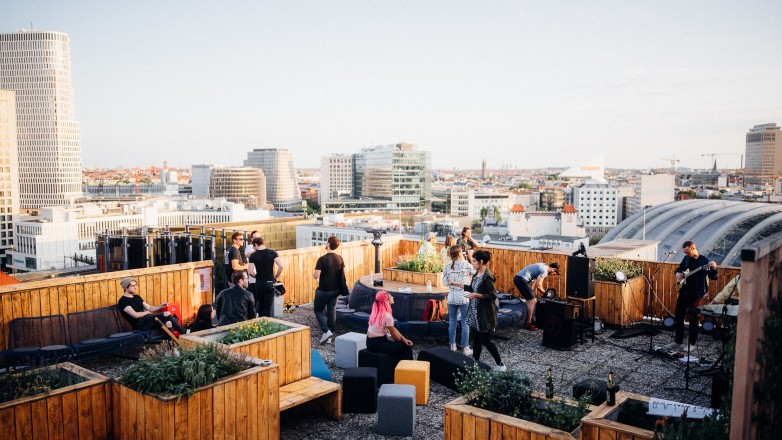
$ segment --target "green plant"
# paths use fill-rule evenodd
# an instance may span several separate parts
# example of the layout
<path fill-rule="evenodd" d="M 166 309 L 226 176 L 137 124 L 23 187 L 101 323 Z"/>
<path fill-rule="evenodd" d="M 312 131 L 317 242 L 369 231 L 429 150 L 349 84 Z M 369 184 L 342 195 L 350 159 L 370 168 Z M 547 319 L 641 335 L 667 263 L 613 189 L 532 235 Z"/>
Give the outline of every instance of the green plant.
<path fill-rule="evenodd" d="M 256 321 L 242 324 L 229 330 L 228 334 L 220 342 L 226 344 L 232 344 L 254 339 L 287 330 L 289 328 L 282 324 L 264 319 Z"/>
<path fill-rule="evenodd" d="M 444 268 L 444 263 L 439 253 L 430 253 L 420 254 L 421 253 L 413 255 L 407 254 L 398 257 L 396 269 L 414 272 L 433 273 L 442 272 Z"/>
<path fill-rule="evenodd" d="M 600 281 L 614 281 L 616 278 L 616 272 L 621 271 L 625 274 L 628 280 L 640 276 L 642 273 L 642 268 L 641 264 L 632 261 L 615 258 L 597 258 L 595 264 L 595 280 Z"/>
<path fill-rule="evenodd" d="M 139 392 L 146 393 L 177 396 L 179 398 L 193 393 L 195 389 L 208 385 L 223 377 L 235 374 L 252 366 L 246 356 L 230 351 L 226 348 L 213 344 L 200 344 L 192 348 L 180 348 L 170 341 L 143 351 L 138 362 L 126 370 L 120 381 L 124 385 Z"/>
<path fill-rule="evenodd" d="M 546 400 L 544 405 L 538 405 L 538 400 L 532 395 L 531 380 L 517 371 L 511 370 L 503 372 L 486 371 L 476 366 L 472 368 L 459 371 L 456 375 L 456 384 L 459 392 L 465 400 L 467 404 L 494 412 L 531 421 L 568 432 L 572 432 L 579 426 L 581 418 L 588 413 L 588 406 L 591 396 L 586 394 L 576 402 L 568 402 L 563 399 Z"/>
<path fill-rule="evenodd" d="M 40 394 L 48 393 L 54 390 L 86 381 L 87 379 L 64 369 L 57 367 L 45 367 L 40 369 L 30 370 L 24 370 L 20 371 L 11 369 L 0 375 L 0 403 Z"/>

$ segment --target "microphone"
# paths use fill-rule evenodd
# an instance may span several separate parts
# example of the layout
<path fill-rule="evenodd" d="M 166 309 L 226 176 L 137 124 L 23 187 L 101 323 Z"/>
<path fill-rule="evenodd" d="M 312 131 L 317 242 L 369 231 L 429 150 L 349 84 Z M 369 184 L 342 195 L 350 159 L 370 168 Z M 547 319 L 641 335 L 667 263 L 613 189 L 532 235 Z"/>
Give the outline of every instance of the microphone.
<path fill-rule="evenodd" d="M 672 250 L 665 253 L 668 255 L 672 255 L 676 254 L 676 251 L 674 250 Z"/>

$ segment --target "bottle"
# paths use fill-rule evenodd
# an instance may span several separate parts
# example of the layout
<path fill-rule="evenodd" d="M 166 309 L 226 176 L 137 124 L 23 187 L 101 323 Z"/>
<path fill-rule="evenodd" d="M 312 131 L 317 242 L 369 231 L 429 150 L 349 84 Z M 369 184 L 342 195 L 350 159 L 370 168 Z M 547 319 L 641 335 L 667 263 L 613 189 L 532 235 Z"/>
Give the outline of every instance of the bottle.
<path fill-rule="evenodd" d="M 552 399 L 554 396 L 554 390 L 553 373 L 551 368 L 548 368 L 547 372 L 546 381 L 546 390 L 545 397 L 548 399 Z"/>
<path fill-rule="evenodd" d="M 432 292 L 432 285 L 431 280 L 427 280 L 427 292 L 430 293 Z"/>
<path fill-rule="evenodd" d="M 615 402 L 616 392 L 613 374 L 611 370 L 608 375 L 608 378 L 606 394 L 606 404 L 609 406 L 614 406 Z"/>

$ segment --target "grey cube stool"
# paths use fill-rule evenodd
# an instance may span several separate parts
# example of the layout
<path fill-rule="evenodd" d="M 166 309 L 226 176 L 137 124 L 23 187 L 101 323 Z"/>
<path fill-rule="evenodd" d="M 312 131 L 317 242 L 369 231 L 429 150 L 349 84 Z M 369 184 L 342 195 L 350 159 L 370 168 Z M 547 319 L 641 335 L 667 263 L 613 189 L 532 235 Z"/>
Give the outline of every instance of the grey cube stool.
<path fill-rule="evenodd" d="M 367 335 L 353 332 L 349 332 L 336 337 L 335 341 L 336 361 L 336 366 L 340 368 L 354 368 L 358 366 L 358 355 L 359 351 L 366 348 L 366 341 Z"/>
<path fill-rule="evenodd" d="M 377 432 L 382 435 L 403 436 L 412 436 L 413 434 L 416 421 L 416 395 L 415 386 L 411 385 L 395 384 L 385 384 L 381 386 L 378 396 L 378 417 Z"/>

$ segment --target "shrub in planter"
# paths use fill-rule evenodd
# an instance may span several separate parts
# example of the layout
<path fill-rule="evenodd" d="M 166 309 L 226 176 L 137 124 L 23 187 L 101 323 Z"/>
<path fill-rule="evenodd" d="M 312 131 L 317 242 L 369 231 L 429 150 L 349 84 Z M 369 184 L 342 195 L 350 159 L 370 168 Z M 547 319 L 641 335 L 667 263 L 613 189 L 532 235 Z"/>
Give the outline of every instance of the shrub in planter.
<path fill-rule="evenodd" d="M 284 331 L 289 329 L 289 327 L 280 323 L 270 321 L 266 319 L 251 321 L 230 329 L 227 335 L 220 340 L 221 343 L 230 345 L 231 344 L 242 342 Z"/>
<path fill-rule="evenodd" d="M 563 399 L 542 400 L 533 395 L 530 379 L 524 376 L 519 372 L 511 370 L 503 372 L 486 371 L 476 367 L 457 373 L 456 381 L 457 389 L 468 405 L 505 415 L 529 421 L 567 432 L 572 432 L 579 427 L 581 418 L 590 412 L 589 403 L 591 396 L 585 395 L 576 402 L 568 402 Z"/>
<path fill-rule="evenodd" d="M 435 273 L 442 272 L 444 268 L 444 263 L 439 253 L 433 253 L 431 254 L 416 254 L 412 255 L 408 254 L 402 255 L 398 258 L 396 268 L 400 270 L 404 270 L 414 272 Z"/>
<path fill-rule="evenodd" d="M 622 271 L 626 276 L 628 280 L 635 278 L 641 275 L 642 271 L 642 265 L 633 261 L 617 259 L 618 258 L 597 258 L 595 262 L 595 272 L 594 276 L 596 281 L 615 281 L 615 276 L 617 271 Z"/>
<path fill-rule="evenodd" d="M 215 344 L 203 344 L 188 348 L 179 348 L 172 341 L 144 350 L 138 362 L 126 370 L 120 380 L 123 385 L 141 393 L 167 395 L 180 397 L 192 394 L 194 389 L 208 385 L 223 377 L 231 375 L 252 367 L 246 356 L 231 351 Z"/>
<path fill-rule="evenodd" d="M 88 379 L 78 375 L 66 369 L 61 368 L 57 366 L 50 366 L 32 370 L 16 370 L 12 369 L 0 375 L 0 403 L 41 394 L 47 394 L 54 390 L 83 382 Z"/>

